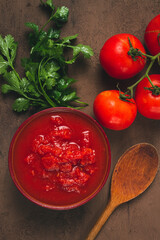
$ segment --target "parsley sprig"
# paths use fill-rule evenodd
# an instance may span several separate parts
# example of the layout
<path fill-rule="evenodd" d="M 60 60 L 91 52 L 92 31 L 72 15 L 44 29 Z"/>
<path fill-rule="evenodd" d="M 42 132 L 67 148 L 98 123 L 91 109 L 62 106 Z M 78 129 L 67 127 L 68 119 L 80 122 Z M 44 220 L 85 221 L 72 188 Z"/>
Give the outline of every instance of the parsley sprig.
<path fill-rule="evenodd" d="M 86 58 L 93 56 L 93 51 L 91 47 L 86 45 L 81 44 L 73 45 L 73 41 L 77 38 L 78 34 L 61 38 L 60 36 L 63 25 L 68 21 L 69 9 L 64 6 L 56 8 L 53 4 L 52 0 L 48 0 L 45 2 L 41 0 L 41 4 L 51 10 L 51 16 L 40 30 L 37 24 L 29 22 L 25 25 L 31 29 L 31 31 L 28 36 L 28 40 L 30 48 L 30 54 L 29 58 L 23 58 L 21 61 L 25 74 L 23 78 L 20 77 L 14 66 L 15 59 L 16 57 L 18 44 L 11 35 L 8 35 L 3 38 L 0 34 L 0 73 L 3 77 L 6 83 L 2 84 L 1 89 L 2 93 L 6 94 L 12 91 L 17 93 L 19 95 L 13 104 L 13 110 L 18 112 L 25 111 L 33 107 L 36 109 L 42 109 L 50 107 L 62 106 L 69 107 L 80 108 L 86 106 L 87 104 L 78 100 L 79 99 L 76 92 L 71 86 L 76 80 L 68 76 L 67 71 L 68 64 L 73 64 L 81 53 Z M 66 49 L 71 49 L 73 53 L 71 59 L 66 59 L 65 52 Z M 50 28 L 46 31 L 43 29 L 52 21 L 55 26 Z"/>

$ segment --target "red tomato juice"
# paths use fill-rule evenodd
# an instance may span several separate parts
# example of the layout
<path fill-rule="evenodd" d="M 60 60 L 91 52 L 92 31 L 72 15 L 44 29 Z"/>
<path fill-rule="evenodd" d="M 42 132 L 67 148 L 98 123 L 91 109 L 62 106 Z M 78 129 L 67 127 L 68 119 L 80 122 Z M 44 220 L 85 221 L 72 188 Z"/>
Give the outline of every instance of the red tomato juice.
<path fill-rule="evenodd" d="M 36 115 L 20 127 L 18 131 L 13 139 L 10 151 L 10 169 L 12 177 L 17 186 L 24 195 L 37 204 L 51 208 L 55 206 L 54 208 L 62 208 L 67 205 L 71 207 L 81 202 L 84 203 L 90 198 L 96 194 L 104 183 L 110 167 L 110 160 L 108 143 L 104 134 L 95 123 L 94 121 L 82 114 L 61 110 L 57 112 L 51 111 L 42 111 L 42 114 Z"/>

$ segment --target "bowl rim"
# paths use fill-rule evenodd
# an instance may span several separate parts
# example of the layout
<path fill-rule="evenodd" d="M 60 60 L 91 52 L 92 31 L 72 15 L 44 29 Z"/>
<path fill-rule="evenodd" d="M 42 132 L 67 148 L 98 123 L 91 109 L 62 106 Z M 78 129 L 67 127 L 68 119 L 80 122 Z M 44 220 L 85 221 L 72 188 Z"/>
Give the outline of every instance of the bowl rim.
<path fill-rule="evenodd" d="M 15 185 L 23 196 L 32 202 L 42 207 L 54 210 L 67 210 L 75 208 L 80 206 L 88 202 L 89 201 L 98 194 L 105 184 L 108 178 L 110 172 L 111 164 L 111 153 L 110 144 L 107 136 L 105 132 L 101 126 L 94 118 L 87 114 L 77 109 L 68 107 L 55 107 L 51 108 L 48 108 L 35 113 L 30 116 L 25 120 L 22 123 L 18 128 L 14 134 L 11 141 L 9 148 L 8 157 L 8 166 L 10 174 L 11 177 Z M 48 204 L 41 201 L 33 197 L 24 189 L 23 188 L 18 181 L 14 172 L 13 162 L 12 157 L 12 150 L 14 146 L 15 141 L 17 137 L 21 132 L 25 126 L 31 122 L 40 115 L 46 114 L 47 113 L 51 113 L 51 112 L 55 113 L 59 112 L 63 112 L 76 113 L 81 115 L 88 119 L 95 124 L 102 134 L 106 142 L 107 149 L 108 155 L 108 162 L 107 169 L 102 182 L 97 187 L 91 194 L 87 196 L 83 199 L 77 202 L 71 204 L 65 205 Z"/>

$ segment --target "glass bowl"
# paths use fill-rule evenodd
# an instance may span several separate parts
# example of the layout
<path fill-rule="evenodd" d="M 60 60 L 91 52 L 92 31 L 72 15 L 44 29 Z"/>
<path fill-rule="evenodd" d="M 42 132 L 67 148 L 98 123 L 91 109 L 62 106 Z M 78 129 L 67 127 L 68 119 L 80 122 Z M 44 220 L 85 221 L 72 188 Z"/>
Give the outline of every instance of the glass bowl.
<path fill-rule="evenodd" d="M 93 118 L 79 110 L 72 109 L 72 108 L 57 107 L 47 109 L 39 112 L 33 115 L 23 122 L 14 135 L 10 144 L 8 160 L 10 174 L 14 183 L 21 193 L 28 199 L 36 204 L 50 209 L 63 210 L 74 208 L 86 203 L 99 193 L 106 182 L 110 171 L 111 159 L 110 145 L 107 137 L 104 131 L 98 123 Z"/>

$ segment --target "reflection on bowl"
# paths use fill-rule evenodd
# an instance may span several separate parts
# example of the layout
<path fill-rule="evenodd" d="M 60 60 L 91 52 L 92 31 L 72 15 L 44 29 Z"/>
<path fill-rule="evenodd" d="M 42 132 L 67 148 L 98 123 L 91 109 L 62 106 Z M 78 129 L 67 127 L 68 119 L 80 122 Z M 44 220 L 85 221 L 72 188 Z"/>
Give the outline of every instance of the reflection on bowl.
<path fill-rule="evenodd" d="M 9 168 L 11 176 L 15 184 L 22 194 L 30 200 L 38 205 L 52 209 L 63 210 L 77 207 L 87 202 L 95 196 L 103 187 L 108 177 L 111 163 L 110 148 L 107 137 L 100 125 L 92 118 L 81 111 L 69 108 L 56 107 L 41 111 L 33 115 L 23 122 L 16 132 L 10 145 L 9 154 Z"/>

